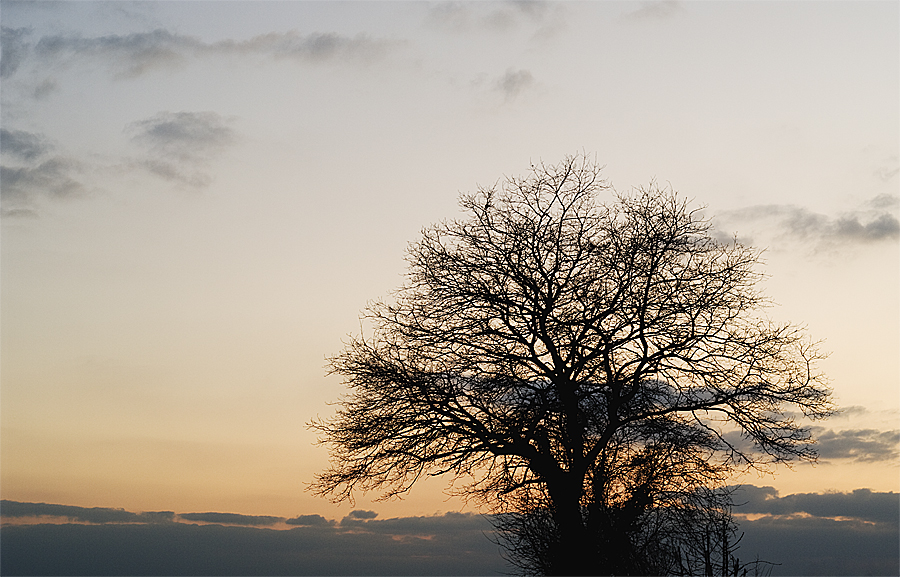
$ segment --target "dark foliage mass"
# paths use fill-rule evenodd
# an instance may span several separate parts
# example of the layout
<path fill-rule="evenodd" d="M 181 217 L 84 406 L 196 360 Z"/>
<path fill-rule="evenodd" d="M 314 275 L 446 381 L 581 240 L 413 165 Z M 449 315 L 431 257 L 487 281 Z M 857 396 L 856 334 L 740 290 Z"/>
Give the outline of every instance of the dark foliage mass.
<path fill-rule="evenodd" d="M 613 194 L 594 163 L 575 156 L 556 166 L 533 165 L 531 174 L 461 198 L 469 219 L 433 225 L 410 249 L 408 281 L 388 300 L 370 306 L 367 317 L 375 332 L 351 340 L 330 365 L 351 389 L 334 419 L 313 423 L 332 450 L 333 464 L 314 482 L 313 490 L 336 499 L 352 498 L 353 490 L 380 490 L 388 497 L 403 494 L 422 474 L 451 474 L 457 490 L 498 512 L 513 562 L 526 572 L 561 574 L 703 574 L 715 563 L 731 567 L 729 498 L 720 488 L 734 468 L 815 457 L 809 432 L 787 414 L 788 407 L 814 419 L 830 415 L 829 392 L 814 368 L 819 353 L 797 327 L 769 322 L 759 313 L 766 300 L 756 291 L 758 252 L 737 243 L 722 244 L 711 237 L 709 224 L 676 193 L 653 186 L 627 194 Z"/>

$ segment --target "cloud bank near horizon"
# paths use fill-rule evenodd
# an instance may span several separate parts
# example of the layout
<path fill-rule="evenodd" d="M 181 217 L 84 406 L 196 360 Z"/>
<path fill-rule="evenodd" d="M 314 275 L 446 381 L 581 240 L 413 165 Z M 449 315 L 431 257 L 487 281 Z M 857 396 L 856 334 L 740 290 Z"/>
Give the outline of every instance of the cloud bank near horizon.
<path fill-rule="evenodd" d="M 302 515 L 292 518 L 209 512 L 176 514 L 169 511 L 134 513 L 120 509 L 79 507 L 3 500 L 0 505 L 3 547 L 0 574 L 137 574 L 308 575 L 361 574 L 480 575 L 501 573 L 509 570 L 492 535 L 490 516 L 452 512 L 441 515 L 379 519 L 375 511 L 354 510 L 339 521 L 316 515 Z M 896 574 L 900 567 L 899 494 L 860 489 L 847 493 L 811 493 L 780 496 L 774 488 L 748 485 L 735 489 L 736 511 L 744 537 L 738 555 L 745 560 L 758 558 L 775 563 L 772 575 L 797 575 Z M 70 523 L 15 524 L 12 520 L 49 521 L 54 518 Z"/>

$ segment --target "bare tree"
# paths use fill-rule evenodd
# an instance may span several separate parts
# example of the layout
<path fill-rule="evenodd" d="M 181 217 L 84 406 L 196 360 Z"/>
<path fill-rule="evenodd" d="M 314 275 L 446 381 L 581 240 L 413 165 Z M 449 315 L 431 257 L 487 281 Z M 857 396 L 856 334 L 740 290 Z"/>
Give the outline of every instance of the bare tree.
<path fill-rule="evenodd" d="M 711 238 L 709 223 L 678 194 L 655 186 L 617 195 L 601 177 L 599 166 L 579 155 L 552 166 L 534 165 L 529 175 L 460 198 L 469 219 L 441 223 L 424 230 L 422 238 L 409 249 L 407 282 L 388 300 L 372 304 L 366 312 L 374 333 L 347 341 L 344 351 L 330 360 L 332 372 L 342 375 L 350 389 L 333 419 L 312 423 L 332 450 L 331 466 L 312 485 L 313 490 L 336 500 L 351 499 L 353 490 L 380 490 L 385 498 L 403 494 L 424 474 L 450 474 L 457 491 L 499 513 L 518 514 L 542 536 L 540 564 L 527 570 L 552 574 L 645 574 L 675 571 L 679 556 L 675 526 L 685 528 L 692 511 L 716 509 L 696 497 L 723 484 L 736 468 L 815 458 L 810 433 L 787 412 L 798 410 L 813 420 L 831 414 L 830 393 L 814 366 L 820 355 L 798 327 L 770 322 L 761 314 L 766 301 L 757 289 L 759 252 L 734 242 L 725 244 Z"/>

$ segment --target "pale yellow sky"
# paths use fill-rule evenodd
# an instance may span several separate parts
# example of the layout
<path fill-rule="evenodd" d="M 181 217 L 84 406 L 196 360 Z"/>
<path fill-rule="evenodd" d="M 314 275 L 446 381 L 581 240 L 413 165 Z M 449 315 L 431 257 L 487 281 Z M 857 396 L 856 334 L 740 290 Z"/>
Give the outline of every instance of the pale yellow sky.
<path fill-rule="evenodd" d="M 458 216 L 456 194 L 527 170 L 530 162 L 585 151 L 607 166 L 606 175 L 621 190 L 657 179 L 705 205 L 721 230 L 767 248 L 766 290 L 776 303 L 771 317 L 805 325 L 832 355 L 823 364 L 840 404 L 863 408 L 820 426 L 836 431 L 870 430 L 842 449 L 883 448 L 881 456 L 828 458 L 827 463 L 744 482 L 776 486 L 783 492 L 900 488 L 895 447 L 876 434 L 899 430 L 900 258 L 898 251 L 898 7 L 896 3 L 398 3 L 234 2 L 80 3 L 4 3 L 2 246 L 0 349 L 0 490 L 4 499 L 148 510 L 209 510 L 286 516 L 317 513 L 332 519 L 348 511 L 305 493 L 304 486 L 328 458 L 304 424 L 329 414 L 342 389 L 338 378 L 325 376 L 325 357 L 340 351 L 342 338 L 359 330 L 358 311 L 401 283 L 405 247 L 429 223 Z M 389 516 L 459 509 L 462 503 L 444 500 L 441 480 L 430 480 L 401 503 L 356 503 Z"/>

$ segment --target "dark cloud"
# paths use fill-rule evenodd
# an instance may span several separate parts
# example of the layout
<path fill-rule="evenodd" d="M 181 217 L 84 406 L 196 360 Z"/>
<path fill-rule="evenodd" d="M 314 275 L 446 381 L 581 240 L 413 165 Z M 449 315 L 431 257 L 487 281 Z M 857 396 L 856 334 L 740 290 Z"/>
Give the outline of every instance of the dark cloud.
<path fill-rule="evenodd" d="M 635 20 L 663 20 L 672 18 L 685 10 L 681 3 L 675 0 L 660 0 L 662 1 L 644 2 L 641 3 L 641 7 L 624 15 L 626 19 Z"/>
<path fill-rule="evenodd" d="M 0 573 L 14 575 L 58 574 L 109 575 L 486 575 L 502 573 L 507 568 L 497 547 L 486 535 L 491 529 L 489 521 L 477 515 L 462 515 L 463 523 L 456 516 L 431 518 L 430 533 L 403 531 L 404 523 L 396 523 L 392 532 L 371 530 L 372 519 L 347 530 L 334 525 L 317 524 L 285 530 L 217 525 L 192 525 L 180 523 L 165 525 L 5 525 L 0 529 L 3 551 L 0 561 Z"/>
<path fill-rule="evenodd" d="M 822 459 L 851 459 L 862 462 L 896 462 L 900 456 L 900 430 L 883 431 L 872 429 L 861 429 L 837 431 L 823 429 L 816 427 L 813 433 L 818 442 L 817 451 Z"/>
<path fill-rule="evenodd" d="M 174 512 L 168 511 L 135 513 L 120 509 L 96 507 L 92 508 L 64 505 L 40 503 L 31 503 L 4 500 L 0 502 L 0 515 L 4 518 L 39 517 L 57 517 L 87 523 L 150 523 L 171 522 L 174 518 Z"/>
<path fill-rule="evenodd" d="M 849 240 L 875 241 L 887 239 L 897 239 L 900 235 L 900 222 L 895 215 L 883 213 L 863 225 L 857 216 L 842 217 L 837 220 L 833 228 L 834 234 L 837 238 Z"/>
<path fill-rule="evenodd" d="M 131 141 L 145 149 L 147 155 L 143 158 L 135 163 L 161 178 L 197 187 L 207 186 L 213 178 L 204 172 L 205 165 L 237 139 L 227 120 L 213 112 L 161 112 L 150 118 L 132 123 L 126 127 L 126 132 L 131 134 Z"/>
<path fill-rule="evenodd" d="M 31 30 L 27 28 L 20 28 L 14 29 L 6 27 L 0 27 L 0 78 L 6 78 L 14 74 L 26 56 L 30 46 L 24 39 L 30 34 Z"/>
<path fill-rule="evenodd" d="M 294 518 L 288 519 L 284 522 L 288 525 L 303 526 L 314 526 L 333 525 L 335 521 L 326 519 L 320 515 L 315 514 L 313 515 L 300 515 Z"/>
<path fill-rule="evenodd" d="M 373 512 L 355 511 L 344 518 L 354 522 L 345 526 L 316 515 L 304 515 L 285 521 L 295 528 L 281 531 L 257 526 L 227 526 L 221 517 L 208 526 L 179 523 L 188 515 L 174 516 L 174 522 L 151 524 L 149 514 L 173 521 L 172 513 L 134 514 L 118 509 L 98 509 L 2 501 L 0 511 L 5 518 L 50 515 L 105 524 L 5 524 L 0 530 L 4 555 L 0 556 L 0 573 L 21 575 L 74 574 L 109 575 L 439 575 L 487 575 L 509 570 L 492 538 L 491 517 L 468 513 L 377 519 Z M 773 562 L 772 575 L 897 575 L 900 543 L 897 520 L 899 495 L 861 489 L 850 493 L 796 494 L 780 497 L 774 488 L 748 485 L 734 491 L 738 519 L 752 514 L 756 519 L 739 521 L 743 536 L 738 554 L 744 562 L 758 558 Z M 200 513 L 207 522 L 224 513 Z M 238 519 L 266 518 L 239 514 Z"/>
<path fill-rule="evenodd" d="M 747 485 L 734 488 L 733 499 L 738 506 L 733 510 L 740 515 L 759 514 L 782 516 L 807 515 L 815 517 L 854 519 L 859 521 L 897 525 L 900 514 L 900 494 L 892 492 L 874 492 L 868 489 L 858 489 L 848 493 L 800 493 L 779 497 L 778 491 L 771 486 L 761 487 Z"/>
<path fill-rule="evenodd" d="M 9 130 L 0 128 L 0 154 L 6 155 L 10 155 L 21 160 L 32 161 L 43 155 L 49 151 L 51 147 L 48 139 L 42 135 L 18 130 Z"/>
<path fill-rule="evenodd" d="M 376 518 L 378 514 L 376 512 L 367 510 L 354 510 L 349 513 L 348 517 L 355 519 L 360 519 L 365 520 L 372 519 Z"/>
<path fill-rule="evenodd" d="M 830 217 L 801 207 L 789 205 L 762 205 L 724 212 L 716 216 L 716 221 L 726 223 L 733 226 L 758 223 L 769 228 L 774 227 L 781 235 L 804 241 L 816 243 L 867 243 L 899 239 L 900 235 L 900 221 L 894 213 L 897 206 L 897 196 L 881 195 L 869 201 L 860 210 L 835 217 Z"/>
<path fill-rule="evenodd" d="M 202 513 L 193 513 L 179 514 L 179 517 L 184 520 L 211 523 L 250 526 L 270 526 L 285 520 L 283 517 L 247 515 L 230 513 L 208 512 Z"/>
<path fill-rule="evenodd" d="M 900 568 L 900 534 L 898 519 L 900 515 L 900 495 L 893 492 L 874 492 L 867 489 L 858 489 L 848 493 L 800 493 L 780 497 L 775 488 L 746 485 L 735 489 L 733 496 L 736 505 L 735 510 L 743 536 L 738 554 L 744 561 L 757 558 L 774 563 L 772 575 L 897 575 Z M 752 520 L 745 518 L 746 514 L 757 518 Z"/>
<path fill-rule="evenodd" d="M 875 523 L 853 519 L 835 519 L 815 517 L 800 517 L 766 516 L 752 521 L 746 520 L 740 522 L 740 530 L 743 534 L 738 555 L 743 562 L 757 558 L 778 564 L 772 566 L 771 576 L 799 576 L 900 575 L 900 533 L 896 522 L 897 506 L 896 499 L 891 510 L 895 519 L 895 523 Z"/>
<path fill-rule="evenodd" d="M 527 70 L 515 70 L 509 69 L 502 77 L 497 80 L 495 85 L 497 89 L 501 91 L 507 101 L 512 100 L 525 90 L 534 85 L 534 79 L 531 73 Z"/>
<path fill-rule="evenodd" d="M 229 40 L 208 43 L 191 36 L 181 35 L 162 28 L 148 32 L 92 37 L 73 35 L 50 35 L 41 37 L 32 49 L 35 57 L 45 65 L 49 63 L 70 64 L 77 62 L 103 63 L 115 78 L 134 78 L 154 70 L 179 68 L 190 59 L 208 56 L 253 55 L 310 62 L 345 60 L 366 63 L 382 58 L 398 41 L 374 38 L 363 34 L 350 37 L 332 33 L 316 33 L 302 35 L 294 31 L 264 34 L 243 41 Z M 22 39 L 31 31 L 25 29 L 4 29 L 3 66 L 4 76 L 12 76 L 32 47 Z"/>
<path fill-rule="evenodd" d="M 32 212 L 34 203 L 37 198 L 43 196 L 60 199 L 78 195 L 84 191 L 84 187 L 73 175 L 80 171 L 81 165 L 75 160 L 63 157 L 53 157 L 35 166 L 16 167 L 0 165 L 0 200 L 4 216 L 15 216 L 23 211 Z"/>

